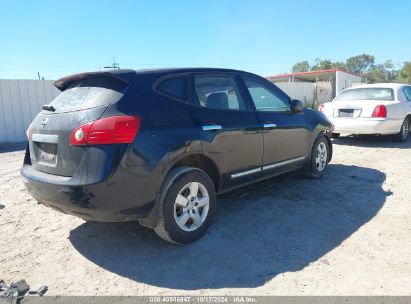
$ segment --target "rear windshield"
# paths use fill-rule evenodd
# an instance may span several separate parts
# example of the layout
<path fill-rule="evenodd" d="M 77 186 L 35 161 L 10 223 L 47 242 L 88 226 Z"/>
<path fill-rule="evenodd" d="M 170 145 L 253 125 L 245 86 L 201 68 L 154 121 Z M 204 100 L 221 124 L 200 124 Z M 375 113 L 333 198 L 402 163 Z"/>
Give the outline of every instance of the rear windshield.
<path fill-rule="evenodd" d="M 52 101 L 49 105 L 54 107 L 56 109 L 56 113 L 66 112 L 82 110 L 107 105 L 117 102 L 121 99 L 126 88 L 127 84 L 118 79 L 109 77 L 100 77 L 96 78 L 92 78 L 79 81 L 72 84 Z"/>
<path fill-rule="evenodd" d="M 388 88 L 360 88 L 356 89 L 351 89 L 343 92 L 335 98 L 336 101 L 353 100 L 394 100 L 394 93 L 392 89 Z"/>

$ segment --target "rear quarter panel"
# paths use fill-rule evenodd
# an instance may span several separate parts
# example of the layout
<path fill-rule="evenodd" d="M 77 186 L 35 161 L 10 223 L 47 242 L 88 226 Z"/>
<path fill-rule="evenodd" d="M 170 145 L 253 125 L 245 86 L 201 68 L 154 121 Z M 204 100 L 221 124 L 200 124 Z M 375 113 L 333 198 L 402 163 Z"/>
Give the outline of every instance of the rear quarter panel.
<path fill-rule="evenodd" d="M 399 105 L 399 109 L 398 110 L 402 113 L 399 113 L 399 118 L 401 118 L 403 120 L 406 116 L 411 115 L 411 101 L 408 101 L 408 100 L 403 90 L 405 86 L 402 86 L 398 88 L 396 92 L 396 98 Z"/>
<path fill-rule="evenodd" d="M 126 162 L 128 167 L 137 166 L 145 166 L 147 173 L 151 172 L 153 173 L 156 186 L 160 187 L 165 176 L 172 165 L 185 155 L 196 153 L 201 153 L 201 145 L 191 117 L 189 103 L 171 98 L 157 92 L 153 88 L 159 78 L 166 75 L 158 74 L 152 74 L 148 75 L 136 75 L 127 95 L 127 99 L 122 100 L 122 102 L 117 104 L 115 108 L 109 110 L 130 115 L 138 115 L 141 120 L 141 125 L 140 130 L 130 150 L 127 154 L 127 158 Z"/>
<path fill-rule="evenodd" d="M 148 75 L 137 75 L 134 80 L 126 99 L 122 102 L 117 104 L 115 108 L 110 110 L 130 115 L 138 115 L 141 120 L 141 126 L 129 156 L 128 165 L 155 165 L 159 163 L 166 165 L 169 161 L 169 156 L 174 154 L 173 152 L 178 150 L 185 146 L 190 139 L 194 139 L 193 128 L 193 123 L 190 114 L 188 103 L 172 99 L 158 93 L 153 90 L 153 84 L 163 75 L 152 74 Z"/>
<path fill-rule="evenodd" d="M 407 112 L 406 105 L 402 102 L 394 101 L 396 102 L 391 102 L 386 104 L 387 112 L 387 119 L 402 120 L 404 119 L 407 114 Z"/>

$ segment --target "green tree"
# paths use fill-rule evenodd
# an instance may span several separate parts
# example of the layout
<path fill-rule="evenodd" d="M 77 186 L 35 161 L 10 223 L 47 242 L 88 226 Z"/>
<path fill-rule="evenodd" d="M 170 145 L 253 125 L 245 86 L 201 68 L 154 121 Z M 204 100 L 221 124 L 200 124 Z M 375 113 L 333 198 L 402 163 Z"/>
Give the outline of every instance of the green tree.
<path fill-rule="evenodd" d="M 381 83 L 392 82 L 396 80 L 398 76 L 398 71 L 394 70 L 394 65 L 391 60 L 386 60 L 383 64 L 379 64 L 375 65 L 367 72 L 362 75 L 364 79 L 365 79 L 367 83 Z"/>
<path fill-rule="evenodd" d="M 398 82 L 411 84 L 411 61 L 407 61 L 409 62 L 405 62 L 401 70 L 399 71 L 398 76 L 397 78 Z"/>
<path fill-rule="evenodd" d="M 306 59 L 305 61 L 299 62 L 293 65 L 292 67 L 292 71 L 293 73 L 302 72 L 306 72 L 310 70 L 310 65 Z"/>
<path fill-rule="evenodd" d="M 337 69 L 361 75 L 367 83 L 398 82 L 411 83 L 411 61 L 405 62 L 401 70 L 397 70 L 391 60 L 388 60 L 380 64 L 376 64 L 374 55 L 363 54 L 351 57 L 346 60 L 346 63 L 337 61 L 333 62 L 328 59 L 324 59 L 316 58 L 312 67 L 309 62 L 306 60 L 296 63 L 292 68 L 292 72 L 299 72 L 314 71 L 332 69 Z"/>
<path fill-rule="evenodd" d="M 347 69 L 347 67 L 345 63 L 343 62 L 333 62 L 332 65 L 332 69 L 338 69 L 344 71 L 348 70 Z"/>
<path fill-rule="evenodd" d="M 375 57 L 371 55 L 365 54 L 361 54 L 363 55 L 359 55 L 348 58 L 346 62 L 347 70 L 350 72 L 361 75 L 369 71 L 374 67 L 375 61 Z"/>
<path fill-rule="evenodd" d="M 321 60 L 320 58 L 316 58 L 314 61 L 314 65 L 312 66 L 310 70 L 312 71 L 316 71 L 320 70 L 320 64 Z"/>
<path fill-rule="evenodd" d="M 332 63 L 329 59 L 323 60 L 319 58 L 318 58 L 315 60 L 315 64 L 311 69 L 311 71 L 326 70 L 331 69 L 332 67 Z"/>

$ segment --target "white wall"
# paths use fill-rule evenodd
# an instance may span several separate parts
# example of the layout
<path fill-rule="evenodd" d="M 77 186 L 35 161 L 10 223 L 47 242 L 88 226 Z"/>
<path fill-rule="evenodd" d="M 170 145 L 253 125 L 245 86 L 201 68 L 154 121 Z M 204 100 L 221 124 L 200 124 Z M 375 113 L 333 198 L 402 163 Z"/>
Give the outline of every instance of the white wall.
<path fill-rule="evenodd" d="M 318 103 L 322 103 L 329 102 L 332 98 L 332 83 L 329 81 L 317 81 L 316 84 L 316 94 L 317 92 L 316 100 Z"/>
<path fill-rule="evenodd" d="M 0 80 L 0 143 L 15 143 L 27 141 L 26 132 L 28 126 L 41 109 L 42 105 L 47 104 L 57 96 L 61 92 L 55 88 L 51 80 L 6 80 Z"/>
<path fill-rule="evenodd" d="M 362 78 L 358 76 L 344 72 L 340 71 L 336 71 L 336 95 L 338 95 L 341 91 L 345 89 L 353 86 L 353 84 L 360 83 L 362 82 Z"/>
<path fill-rule="evenodd" d="M 277 86 L 293 99 L 297 99 L 302 101 L 305 102 L 310 103 L 314 101 L 316 89 L 316 85 L 315 83 L 303 82 L 276 82 L 278 83 L 273 83 Z"/>

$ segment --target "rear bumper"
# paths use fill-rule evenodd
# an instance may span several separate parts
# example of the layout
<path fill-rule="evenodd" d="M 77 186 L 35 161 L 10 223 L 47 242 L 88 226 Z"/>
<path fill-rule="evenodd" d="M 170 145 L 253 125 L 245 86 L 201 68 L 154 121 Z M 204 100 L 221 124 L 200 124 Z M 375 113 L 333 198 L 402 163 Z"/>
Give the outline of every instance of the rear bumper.
<path fill-rule="evenodd" d="M 333 123 L 334 127 L 334 133 L 359 134 L 380 134 L 382 135 L 397 134 L 400 130 L 402 122 L 401 120 L 388 119 L 380 118 L 341 118 L 327 117 Z"/>
<path fill-rule="evenodd" d="M 124 172 L 115 173 L 108 181 L 103 181 L 98 183 L 87 185 L 78 184 L 74 178 L 61 177 L 41 172 L 33 169 L 31 165 L 24 164 L 21 170 L 21 174 L 26 188 L 31 195 L 39 202 L 56 210 L 63 213 L 73 215 L 91 221 L 113 222 L 130 221 L 146 218 L 154 206 L 156 191 L 150 191 L 153 187 L 140 180 L 138 173 L 131 177 Z M 134 168 L 134 171 L 144 171 L 143 167 L 139 168 Z"/>

